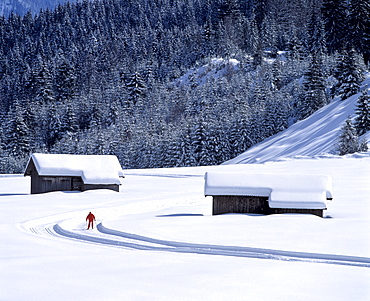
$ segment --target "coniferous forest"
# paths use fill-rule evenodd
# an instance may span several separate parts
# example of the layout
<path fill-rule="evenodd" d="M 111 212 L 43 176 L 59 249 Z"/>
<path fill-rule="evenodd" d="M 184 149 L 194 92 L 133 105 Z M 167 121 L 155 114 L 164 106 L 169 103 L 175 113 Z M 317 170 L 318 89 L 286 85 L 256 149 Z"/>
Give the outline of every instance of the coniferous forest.
<path fill-rule="evenodd" d="M 28 13 L 23 16 L 12 14 L 8 17 L 0 17 L 0 116 L 1 124 L 0 173 L 22 172 L 31 152 L 85 154 L 116 154 L 124 168 L 146 168 L 219 164 L 238 155 L 260 141 L 285 129 L 294 122 L 306 118 L 337 96 L 343 99 L 359 92 L 359 87 L 370 60 L 370 0 L 157 0 L 112 0 L 90 1 L 85 0 L 58 6 L 55 10 L 43 10 L 35 15 Z M 370 124 L 366 119 L 357 126 L 364 132 L 364 124 Z"/>

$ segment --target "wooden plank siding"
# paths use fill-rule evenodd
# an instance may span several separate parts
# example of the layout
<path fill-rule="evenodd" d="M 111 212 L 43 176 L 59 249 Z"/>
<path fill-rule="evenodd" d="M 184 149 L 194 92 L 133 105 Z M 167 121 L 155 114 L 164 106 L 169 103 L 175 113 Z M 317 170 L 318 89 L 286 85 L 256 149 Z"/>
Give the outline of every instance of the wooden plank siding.
<path fill-rule="evenodd" d="M 31 175 L 31 194 L 43 193 L 57 191 L 82 191 L 98 189 L 109 189 L 114 191 L 119 192 L 119 186 L 115 184 L 108 184 L 110 185 L 102 184 L 84 184 L 81 177 L 56 176 L 40 176 L 36 174 Z"/>
<path fill-rule="evenodd" d="M 98 189 L 107 189 L 112 190 L 118 192 L 119 192 L 119 185 L 113 184 L 95 184 L 83 184 L 81 192 L 82 191 Z"/>
<path fill-rule="evenodd" d="M 269 214 L 274 214 L 291 213 L 310 214 L 317 215 L 315 216 L 323 217 L 323 209 L 300 209 L 282 208 L 270 208 L 271 213 Z"/>
<path fill-rule="evenodd" d="M 323 218 L 323 209 L 301 209 L 279 208 L 270 208 L 268 201 L 268 197 L 244 196 L 213 196 L 213 215 L 223 214 L 228 213 L 245 213 L 264 214 L 268 215 L 269 214 L 294 213 L 312 214 Z"/>
<path fill-rule="evenodd" d="M 42 192 L 63 191 L 70 191 L 71 189 L 71 178 L 69 177 L 63 177 L 41 176 L 43 177 L 39 177 L 40 181 L 40 187 Z"/>
<path fill-rule="evenodd" d="M 268 214 L 269 207 L 268 202 L 268 197 L 243 196 L 213 196 L 213 215 L 221 214 L 226 213 L 251 213 Z"/>

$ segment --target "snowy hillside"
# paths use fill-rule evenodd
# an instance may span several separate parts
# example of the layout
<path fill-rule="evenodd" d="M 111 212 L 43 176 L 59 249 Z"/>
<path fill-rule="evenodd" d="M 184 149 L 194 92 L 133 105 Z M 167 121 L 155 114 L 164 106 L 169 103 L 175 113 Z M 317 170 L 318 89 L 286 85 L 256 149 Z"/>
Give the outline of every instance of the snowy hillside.
<path fill-rule="evenodd" d="M 355 117 L 356 102 L 360 94 L 359 93 L 343 101 L 338 98 L 309 117 L 301 121 L 294 124 L 286 130 L 252 147 L 244 153 L 224 164 L 265 163 L 263 162 L 273 161 L 300 156 L 305 156 L 330 155 L 336 153 L 336 144 L 339 132 L 345 121 L 350 116 Z M 369 89 L 370 85 L 370 77 L 368 73 L 368 79 L 364 81 L 362 89 Z M 361 138 L 369 140 L 370 133 L 368 133 Z"/>

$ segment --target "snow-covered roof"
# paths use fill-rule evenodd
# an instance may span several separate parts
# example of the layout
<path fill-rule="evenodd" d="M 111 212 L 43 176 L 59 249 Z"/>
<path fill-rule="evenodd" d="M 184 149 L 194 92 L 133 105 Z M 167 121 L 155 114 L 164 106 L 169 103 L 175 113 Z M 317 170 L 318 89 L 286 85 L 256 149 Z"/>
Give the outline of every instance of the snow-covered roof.
<path fill-rule="evenodd" d="M 121 183 L 119 178 L 124 177 L 124 173 L 116 156 L 110 155 L 80 155 L 58 154 L 48 154 L 34 153 L 30 158 L 26 170 L 25 175 L 28 175 L 27 172 L 29 165 L 32 160 L 39 175 L 42 176 L 74 176 L 81 177 L 85 184 L 116 184 L 120 185 Z"/>
<path fill-rule="evenodd" d="M 242 173 L 212 172 L 205 173 L 205 185 L 204 192 L 206 196 L 259 196 L 268 197 L 269 206 L 272 208 L 312 209 L 325 209 L 327 199 L 333 199 L 332 179 L 331 176 L 321 175 L 274 174 L 254 174 Z"/>

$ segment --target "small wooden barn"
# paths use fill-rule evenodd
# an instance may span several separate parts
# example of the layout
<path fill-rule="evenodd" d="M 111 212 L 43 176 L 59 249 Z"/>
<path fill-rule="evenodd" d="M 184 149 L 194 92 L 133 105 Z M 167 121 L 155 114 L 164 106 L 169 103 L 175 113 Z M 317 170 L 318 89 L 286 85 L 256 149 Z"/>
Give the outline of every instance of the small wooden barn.
<path fill-rule="evenodd" d="M 83 191 L 95 189 L 110 189 L 118 192 L 121 184 L 120 178 L 124 177 L 122 169 L 116 156 L 106 155 L 79 155 L 57 154 L 46 154 L 34 153 L 30 158 L 23 176 L 31 176 L 31 194 L 44 193 L 54 191 Z"/>
<path fill-rule="evenodd" d="M 288 213 L 302 213 L 313 214 L 322 217 L 323 213 L 327 206 L 327 200 L 332 200 L 333 196 L 332 187 L 332 180 L 330 176 L 320 175 L 264 174 L 232 173 L 216 172 L 207 172 L 205 175 L 205 196 L 213 196 L 213 215 L 228 213 L 248 213 L 265 214 Z"/>

